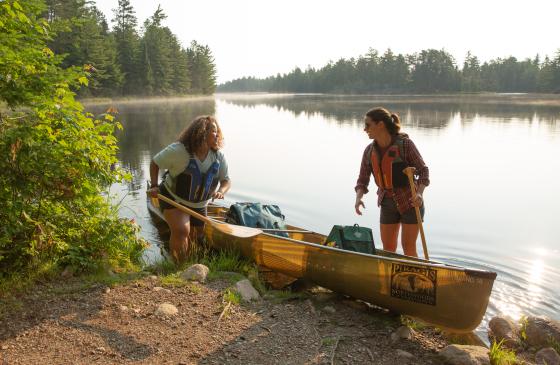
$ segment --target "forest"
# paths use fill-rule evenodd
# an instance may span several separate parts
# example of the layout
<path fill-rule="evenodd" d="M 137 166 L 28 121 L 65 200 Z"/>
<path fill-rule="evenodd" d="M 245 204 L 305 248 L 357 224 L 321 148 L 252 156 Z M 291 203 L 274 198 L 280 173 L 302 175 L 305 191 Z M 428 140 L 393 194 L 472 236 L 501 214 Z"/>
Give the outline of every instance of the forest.
<path fill-rule="evenodd" d="M 313 93 L 370 94 L 402 94 L 411 93 L 424 94 L 498 92 L 503 93 L 560 93 L 560 49 L 554 58 L 536 56 L 532 59 L 519 60 L 512 56 L 481 63 L 480 59 L 469 52 L 461 68 L 457 64 L 454 57 L 445 50 L 428 49 L 412 54 L 396 54 L 389 49 L 382 54 L 373 48 L 365 54 L 357 58 L 343 59 L 329 63 L 318 69 L 308 67 L 305 71 L 298 67 L 287 74 L 279 74 L 262 79 L 251 77 L 246 77 L 230 81 L 218 86 L 219 92 L 280 92 Z"/>
<path fill-rule="evenodd" d="M 56 54 L 64 56 L 60 67 L 83 66 L 91 76 L 88 88 L 81 88 L 78 92 L 79 97 L 150 96 L 164 96 L 194 94 L 212 94 L 216 87 L 216 68 L 213 55 L 209 47 L 193 40 L 187 48 L 183 48 L 179 39 L 164 23 L 166 15 L 159 5 L 153 15 L 144 21 L 141 27 L 129 0 L 118 0 L 110 26 L 103 13 L 95 6 L 94 2 L 83 0 L 46 0 L 42 15 L 47 21 L 52 35 L 47 45 Z"/>

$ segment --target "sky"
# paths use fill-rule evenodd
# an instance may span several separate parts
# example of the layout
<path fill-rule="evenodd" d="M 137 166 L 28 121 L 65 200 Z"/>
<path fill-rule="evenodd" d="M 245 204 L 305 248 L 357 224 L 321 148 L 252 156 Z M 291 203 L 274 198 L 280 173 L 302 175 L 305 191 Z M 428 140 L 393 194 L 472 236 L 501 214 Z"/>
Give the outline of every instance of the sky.
<path fill-rule="evenodd" d="M 560 33 L 557 28 L 560 0 L 473 0 L 467 1 L 441 0 L 341 0 L 337 1 L 325 0 L 200 0 L 196 1 L 178 0 L 131 0 L 140 25 L 155 12 L 159 3 L 168 17 L 164 22 L 178 38 L 185 48 L 194 40 L 210 47 L 215 58 L 218 84 L 245 76 L 265 77 L 279 73 L 288 73 L 296 67 L 304 69 L 309 66 L 319 68 L 331 61 L 363 55 L 372 47 L 382 53 L 389 48 L 395 53 L 410 54 L 426 49 L 444 49 L 452 55 L 461 67 L 468 50 L 482 61 L 513 56 L 520 59 L 549 56 L 553 57 L 560 48 Z M 112 9 L 117 7 L 117 0 L 95 0 L 97 6 L 106 16 L 109 23 L 113 17 Z"/>

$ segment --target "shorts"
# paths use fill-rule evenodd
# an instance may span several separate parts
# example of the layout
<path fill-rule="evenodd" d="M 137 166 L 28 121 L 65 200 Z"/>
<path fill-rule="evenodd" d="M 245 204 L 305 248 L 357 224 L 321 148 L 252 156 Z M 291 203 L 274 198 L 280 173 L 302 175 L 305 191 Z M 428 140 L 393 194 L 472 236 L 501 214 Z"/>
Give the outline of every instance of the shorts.
<path fill-rule="evenodd" d="M 395 224 L 399 223 L 410 224 L 417 224 L 417 220 L 414 206 L 402 214 L 398 210 L 394 199 L 389 197 L 385 197 L 381 203 L 380 222 L 382 224 Z M 420 213 L 423 221 L 425 209 L 423 203 L 420 209 Z"/>
<path fill-rule="evenodd" d="M 160 184 L 159 187 L 160 194 L 174 201 L 174 199 L 169 192 L 166 187 L 162 184 Z M 193 227 L 203 227 L 205 223 L 202 221 L 192 216 L 190 218 L 190 225 Z M 160 198 L 159 203 L 162 210 L 169 209 L 178 209 L 166 202 L 164 202 Z M 207 208 L 206 206 L 202 208 L 195 208 L 187 207 L 190 209 L 202 215 L 207 216 Z"/>

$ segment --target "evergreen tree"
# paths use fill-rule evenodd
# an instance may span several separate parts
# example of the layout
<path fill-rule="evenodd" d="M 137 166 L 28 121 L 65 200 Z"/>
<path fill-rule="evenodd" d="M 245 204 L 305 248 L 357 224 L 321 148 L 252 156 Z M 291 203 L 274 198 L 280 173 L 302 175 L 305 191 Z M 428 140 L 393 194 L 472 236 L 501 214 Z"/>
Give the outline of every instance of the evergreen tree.
<path fill-rule="evenodd" d="M 204 94 L 213 94 L 216 88 L 216 70 L 214 62 L 214 58 L 209 47 L 198 44 L 196 41 L 192 41 L 190 46 L 187 50 L 188 64 L 188 68 L 191 79 L 191 92 L 197 94 L 197 93 Z"/>
<path fill-rule="evenodd" d="M 114 22 L 113 32 L 116 45 L 118 64 L 124 75 L 124 78 L 121 93 L 127 95 L 140 92 L 140 82 L 138 73 L 139 69 L 138 65 L 139 51 L 139 37 L 136 30 L 137 22 L 134 9 L 131 5 L 129 0 L 118 0 L 118 7 L 113 9 L 114 17 L 112 21 Z"/>
<path fill-rule="evenodd" d="M 477 57 L 471 54 L 469 50 L 465 59 L 463 66 L 461 84 L 461 90 L 468 92 L 476 92 L 481 91 L 482 86 L 481 73 L 480 63 Z"/>

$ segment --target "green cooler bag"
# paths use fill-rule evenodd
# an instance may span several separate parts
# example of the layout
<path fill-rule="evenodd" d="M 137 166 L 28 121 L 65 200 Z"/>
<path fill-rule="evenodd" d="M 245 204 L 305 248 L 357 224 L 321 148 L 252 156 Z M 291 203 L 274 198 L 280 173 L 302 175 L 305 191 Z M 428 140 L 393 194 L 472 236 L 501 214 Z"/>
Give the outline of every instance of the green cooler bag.
<path fill-rule="evenodd" d="M 325 245 L 332 246 L 346 250 L 369 254 L 375 254 L 375 249 L 372 231 L 370 228 L 364 227 L 360 227 L 357 223 L 352 226 L 345 226 L 335 225 L 328 236 Z"/>

